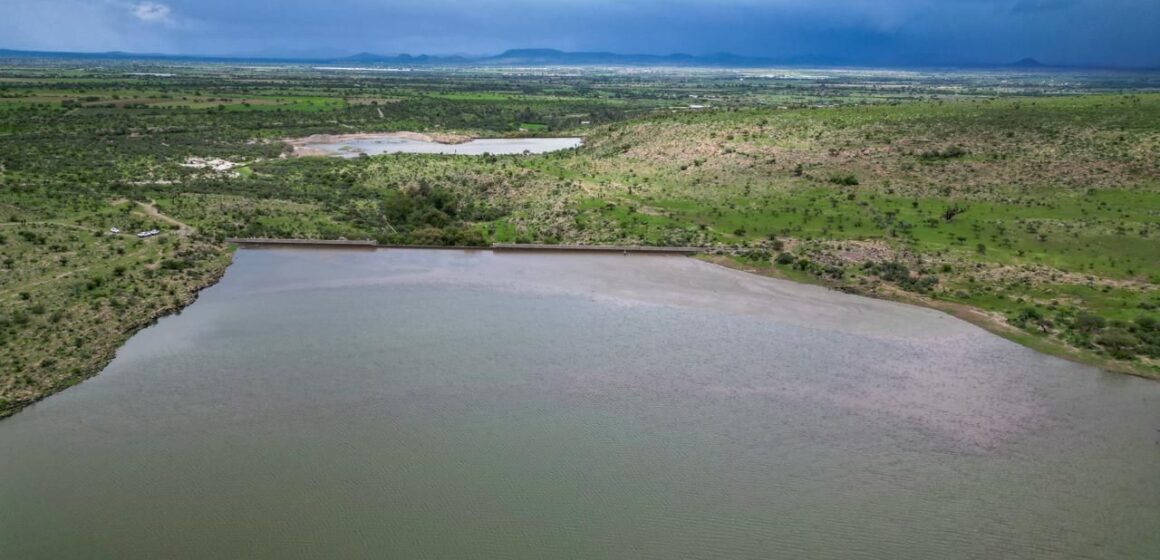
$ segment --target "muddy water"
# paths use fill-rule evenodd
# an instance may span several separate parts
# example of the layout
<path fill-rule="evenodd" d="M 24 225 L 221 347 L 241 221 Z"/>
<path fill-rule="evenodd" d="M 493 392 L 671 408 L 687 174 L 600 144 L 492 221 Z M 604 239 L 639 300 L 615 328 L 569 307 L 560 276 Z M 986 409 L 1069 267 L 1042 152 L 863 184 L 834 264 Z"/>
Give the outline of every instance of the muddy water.
<path fill-rule="evenodd" d="M 931 311 L 759 278 L 679 257 L 264 249 L 240 251 L 224 279 L 190 308 L 133 337 L 103 374 L 0 423 L 0 558 L 823 558 L 1160 558 L 1160 385 L 1043 356 Z"/>
<path fill-rule="evenodd" d="M 478 139 L 456 144 L 450 144 L 386 135 L 379 137 L 371 137 L 332 142 L 314 142 L 303 145 L 309 150 L 347 157 L 355 157 L 362 153 L 369 155 L 405 153 L 460 155 L 505 155 L 531 153 L 538 154 L 579 147 L 583 141 L 579 138 L 510 138 Z"/>

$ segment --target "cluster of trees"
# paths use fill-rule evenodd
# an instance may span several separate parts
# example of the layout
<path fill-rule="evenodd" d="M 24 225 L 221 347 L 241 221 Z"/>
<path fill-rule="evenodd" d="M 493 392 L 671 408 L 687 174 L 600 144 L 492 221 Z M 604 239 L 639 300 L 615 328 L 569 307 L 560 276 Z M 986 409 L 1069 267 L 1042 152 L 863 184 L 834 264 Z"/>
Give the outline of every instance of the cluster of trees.
<path fill-rule="evenodd" d="M 1087 312 L 1072 313 L 1065 311 L 1050 314 L 1039 307 L 1029 306 L 1020 310 L 1010 318 L 1010 322 L 1027 330 L 1041 332 L 1061 331 L 1069 342 L 1083 348 L 1093 349 L 1107 354 L 1113 358 L 1127 360 L 1140 356 L 1160 358 L 1160 320 L 1143 313 L 1131 321 L 1115 320 L 1110 321 L 1099 315 Z"/>
<path fill-rule="evenodd" d="M 928 293 L 938 284 L 939 280 L 935 274 L 923 274 L 914 272 L 905 264 L 896 260 L 879 262 L 866 262 L 863 266 L 864 271 L 877 276 L 883 280 L 895 284 L 908 291 L 923 293 Z"/>
<path fill-rule="evenodd" d="M 496 213 L 474 203 L 464 195 L 445 187 L 434 186 L 424 183 L 417 188 L 404 190 L 400 189 L 385 190 L 373 204 L 371 212 L 361 212 L 349 217 L 355 224 L 376 232 L 378 241 L 387 244 L 485 246 L 488 242 L 482 230 L 469 224 L 475 221 L 489 221 L 498 217 Z"/>

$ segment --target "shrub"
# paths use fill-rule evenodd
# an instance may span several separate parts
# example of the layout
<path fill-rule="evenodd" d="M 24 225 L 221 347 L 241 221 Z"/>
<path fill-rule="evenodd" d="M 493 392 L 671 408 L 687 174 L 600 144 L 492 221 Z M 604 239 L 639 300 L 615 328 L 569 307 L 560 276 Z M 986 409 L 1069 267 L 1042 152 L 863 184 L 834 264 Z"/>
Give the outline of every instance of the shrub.
<path fill-rule="evenodd" d="M 829 178 L 829 181 L 834 184 L 844 186 L 855 186 L 860 184 L 858 178 L 852 174 L 845 175 L 834 175 Z"/>
<path fill-rule="evenodd" d="M 1102 317 L 1089 313 L 1080 313 L 1073 322 L 1073 327 L 1082 332 L 1090 334 L 1103 329 L 1106 325 L 1106 320 Z"/>
<path fill-rule="evenodd" d="M 771 255 L 769 251 L 757 249 L 743 251 L 737 256 L 742 260 L 753 263 L 768 264 L 771 258 Z"/>
<path fill-rule="evenodd" d="M 1120 359 L 1130 359 L 1133 355 L 1132 349 L 1139 343 L 1138 339 L 1130 333 L 1122 329 L 1116 328 L 1112 328 L 1095 338 L 1095 342 L 1104 348 L 1114 357 Z"/>
<path fill-rule="evenodd" d="M 943 212 L 942 216 L 945 221 L 950 222 L 958 215 L 966 211 L 966 208 L 956 204 L 946 208 Z"/>
<path fill-rule="evenodd" d="M 920 159 L 928 161 L 951 159 L 962 157 L 970 153 L 963 147 L 956 145 L 947 148 L 943 150 L 928 150 L 923 152 L 919 155 Z"/>
<path fill-rule="evenodd" d="M 910 281 L 910 272 L 907 266 L 897 261 L 891 261 L 873 265 L 872 270 L 875 273 L 882 279 L 889 282 L 900 284 L 906 283 Z"/>
<path fill-rule="evenodd" d="M 1024 329 L 1034 325 L 1040 325 L 1045 319 L 1041 311 L 1035 307 L 1023 307 L 1011 320 L 1012 323 Z"/>
<path fill-rule="evenodd" d="M 1137 327 L 1144 331 L 1150 332 L 1153 331 L 1160 331 L 1160 321 L 1153 317 L 1147 315 L 1138 317 L 1135 321 Z"/>
<path fill-rule="evenodd" d="M 418 228 L 411 232 L 410 239 L 412 243 L 419 245 L 444 245 L 443 234 L 443 230 L 439 228 L 427 226 Z"/>

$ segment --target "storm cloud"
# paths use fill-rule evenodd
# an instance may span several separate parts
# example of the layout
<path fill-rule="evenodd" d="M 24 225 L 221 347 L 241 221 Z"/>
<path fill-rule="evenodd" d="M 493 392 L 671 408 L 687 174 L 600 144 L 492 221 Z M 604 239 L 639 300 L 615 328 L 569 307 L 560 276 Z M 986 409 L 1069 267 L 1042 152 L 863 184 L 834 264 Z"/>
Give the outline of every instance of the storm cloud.
<path fill-rule="evenodd" d="M 487 55 L 511 48 L 539 47 L 657 54 L 726 52 L 784 58 L 824 58 L 866 64 L 992 63 L 1032 57 L 1048 63 L 1160 67 L 1160 2 L 1153 0 L 670 0 L 475 0 L 6 0 L 0 27 L 0 48 L 96 51 L 114 50 L 215 55 L 335 55 L 365 52 Z"/>

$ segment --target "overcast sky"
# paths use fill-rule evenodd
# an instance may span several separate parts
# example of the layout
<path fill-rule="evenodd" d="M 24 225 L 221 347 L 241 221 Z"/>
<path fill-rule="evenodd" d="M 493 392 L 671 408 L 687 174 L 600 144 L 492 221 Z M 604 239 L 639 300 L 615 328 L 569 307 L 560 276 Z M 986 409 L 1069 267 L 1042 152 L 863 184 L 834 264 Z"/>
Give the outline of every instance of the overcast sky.
<path fill-rule="evenodd" d="M 436 0 L 4 0 L 0 13 L 0 48 L 83 51 L 120 51 L 232 55 L 331 55 L 370 52 L 382 54 L 492 54 L 511 48 L 539 47 L 655 54 L 732 52 L 747 55 L 779 57 L 832 57 L 860 63 L 994 63 L 1033 57 L 1048 63 L 1160 67 L 1160 0 Z"/>

